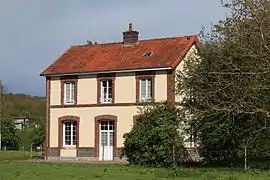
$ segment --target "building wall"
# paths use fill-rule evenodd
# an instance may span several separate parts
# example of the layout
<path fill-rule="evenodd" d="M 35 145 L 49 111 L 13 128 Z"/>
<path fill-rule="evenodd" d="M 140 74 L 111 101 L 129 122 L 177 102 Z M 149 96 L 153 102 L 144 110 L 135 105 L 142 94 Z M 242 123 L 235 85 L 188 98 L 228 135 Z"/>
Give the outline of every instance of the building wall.
<path fill-rule="evenodd" d="M 60 78 L 58 77 L 53 77 L 52 79 L 51 77 L 50 84 L 51 88 L 50 89 L 51 94 L 50 97 L 50 104 L 53 105 L 60 105 L 61 101 L 60 103 L 61 93 L 61 85 Z"/>
<path fill-rule="evenodd" d="M 116 74 L 115 87 L 115 103 L 132 103 L 136 101 L 136 84 L 135 73 L 118 73 Z"/>
<path fill-rule="evenodd" d="M 135 73 L 117 73 L 115 80 L 115 103 L 136 103 L 136 78 Z M 77 104 L 97 104 L 97 80 L 96 75 L 91 75 L 89 76 L 79 76 L 77 83 Z M 157 71 L 155 75 L 155 101 L 162 101 L 167 99 L 167 71 Z M 50 93 L 50 105 L 61 105 L 61 81 L 59 77 L 55 77 L 51 79 L 50 84 L 51 88 Z"/>
<path fill-rule="evenodd" d="M 176 74 L 182 72 L 184 70 L 185 66 L 185 64 L 189 58 L 199 58 L 198 54 L 198 50 L 196 46 L 194 45 L 193 45 L 182 60 L 176 68 Z M 184 145 L 187 148 L 194 147 L 198 145 L 193 142 L 190 142 L 189 137 L 190 139 L 190 135 L 188 134 L 184 134 Z M 181 96 L 177 94 L 175 94 L 175 102 L 182 102 L 183 98 L 183 95 Z M 180 133 L 182 133 L 183 135 L 183 129 L 179 129 Z M 177 82 L 177 74 L 175 77 L 175 81 Z M 176 83 L 175 85 L 177 85 Z"/>
<path fill-rule="evenodd" d="M 78 89 L 77 96 L 77 103 L 80 104 L 96 104 L 97 102 L 97 84 L 96 75 L 91 75 L 87 76 L 79 76 L 78 85 L 77 84 Z"/>
<path fill-rule="evenodd" d="M 102 115 L 112 115 L 117 116 L 117 147 L 123 147 L 124 138 L 123 137 L 124 134 L 130 131 L 133 125 L 133 116 L 138 114 L 138 110 L 137 106 L 124 106 L 120 107 L 116 106 L 114 107 L 89 107 L 79 108 L 81 107 L 75 108 L 51 108 L 50 113 L 50 147 L 58 147 L 58 118 L 62 116 L 69 116 L 67 115 L 77 116 L 80 118 L 79 129 L 79 147 L 95 147 L 95 117 Z"/>
<path fill-rule="evenodd" d="M 163 101 L 167 99 L 167 71 L 156 71 L 155 84 L 155 100 L 156 102 Z"/>
<path fill-rule="evenodd" d="M 182 60 L 178 65 L 175 70 L 176 74 L 183 71 L 183 70 L 185 66 L 185 62 L 186 64 L 187 59 L 192 58 L 198 58 L 198 50 L 196 46 L 194 45 L 193 45 Z M 183 100 L 183 96 L 181 96 L 177 94 L 175 94 L 175 102 L 181 102 Z M 175 82 L 177 82 L 177 74 L 175 77 Z"/>

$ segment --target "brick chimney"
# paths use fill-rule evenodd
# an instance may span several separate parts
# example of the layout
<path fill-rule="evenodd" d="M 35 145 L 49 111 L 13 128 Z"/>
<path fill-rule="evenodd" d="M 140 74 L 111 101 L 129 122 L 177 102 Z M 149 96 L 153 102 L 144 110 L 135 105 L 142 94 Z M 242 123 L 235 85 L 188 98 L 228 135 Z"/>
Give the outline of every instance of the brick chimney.
<path fill-rule="evenodd" d="M 133 31 L 132 24 L 133 23 L 129 23 L 129 29 L 130 30 L 123 32 L 123 43 L 125 46 L 136 45 L 136 44 L 138 41 L 138 36 L 139 32 L 137 31 Z"/>

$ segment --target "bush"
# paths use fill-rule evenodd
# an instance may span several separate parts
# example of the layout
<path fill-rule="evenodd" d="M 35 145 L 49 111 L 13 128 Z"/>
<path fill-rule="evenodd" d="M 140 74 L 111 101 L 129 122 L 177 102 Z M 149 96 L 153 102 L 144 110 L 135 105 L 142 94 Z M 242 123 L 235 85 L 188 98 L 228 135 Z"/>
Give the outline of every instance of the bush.
<path fill-rule="evenodd" d="M 162 104 L 146 106 L 141 109 L 142 116 L 138 119 L 132 130 L 128 133 L 124 135 L 125 140 L 122 155 L 126 157 L 130 164 L 136 165 L 153 166 L 159 166 L 166 167 L 174 165 L 172 164 L 178 165 L 182 162 L 183 158 L 183 139 L 179 131 L 180 123 L 181 122 L 178 116 L 178 110 L 173 106 L 171 106 L 163 102 Z"/>
<path fill-rule="evenodd" d="M 18 147 L 18 139 L 16 135 L 16 131 L 14 123 L 14 121 L 10 118 L 6 116 L 2 116 L 4 117 L 1 119 L 1 139 L 2 147 L 10 148 L 15 149 L 19 148 Z"/>
<path fill-rule="evenodd" d="M 22 146 L 23 148 L 23 150 L 28 151 L 30 151 L 31 145 L 31 137 L 33 133 L 33 129 L 31 128 L 25 128 L 21 130 L 17 130 L 17 134 L 19 142 L 19 143 L 20 150 Z"/>

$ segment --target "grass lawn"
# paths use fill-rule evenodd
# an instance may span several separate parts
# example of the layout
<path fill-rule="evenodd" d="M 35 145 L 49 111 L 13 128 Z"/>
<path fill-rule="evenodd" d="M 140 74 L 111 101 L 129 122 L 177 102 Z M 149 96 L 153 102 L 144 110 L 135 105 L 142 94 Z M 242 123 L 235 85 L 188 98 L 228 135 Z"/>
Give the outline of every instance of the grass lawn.
<path fill-rule="evenodd" d="M 245 173 L 241 170 L 222 169 L 184 168 L 180 168 L 174 171 L 160 168 L 147 168 L 118 165 L 104 165 L 90 164 L 82 163 L 84 164 L 74 163 L 75 164 L 67 163 L 38 163 L 18 162 L 18 160 L 22 160 L 29 159 L 30 153 L 26 151 L 0 151 L 0 180 L 63 180 L 81 180 L 97 179 L 108 180 L 148 180 L 169 179 L 192 180 L 265 180 L 270 179 L 270 172 L 262 171 L 254 171 Z M 33 159 L 35 159 L 36 153 L 33 153 Z"/>
<path fill-rule="evenodd" d="M 7 160 L 26 160 L 30 158 L 30 152 L 26 151 L 0 151 L 0 161 Z M 33 159 L 37 158 L 37 152 L 32 151 L 34 152 L 32 152 L 32 157 Z"/>
<path fill-rule="evenodd" d="M 266 172 L 253 172 L 245 173 L 241 171 L 234 171 L 227 169 L 206 169 L 200 168 L 194 169 L 180 168 L 176 171 L 178 175 L 177 177 L 173 177 L 172 171 L 164 169 L 145 168 L 135 167 L 120 165 L 112 165 L 80 164 L 76 163 L 72 164 L 61 163 L 63 164 L 45 163 L 38 163 L 16 162 L 8 161 L 10 162 L 0 162 L 0 179 L 3 180 L 60 180 L 87 180 L 91 179 L 114 180 L 147 180 L 168 179 L 191 180 L 265 180 L 270 179 L 270 173 Z"/>

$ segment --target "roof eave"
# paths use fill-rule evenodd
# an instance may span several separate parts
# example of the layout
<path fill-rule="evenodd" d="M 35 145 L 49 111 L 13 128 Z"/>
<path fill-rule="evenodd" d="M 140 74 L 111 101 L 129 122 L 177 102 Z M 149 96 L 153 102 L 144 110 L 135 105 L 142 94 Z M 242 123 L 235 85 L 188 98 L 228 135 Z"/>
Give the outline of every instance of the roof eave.
<path fill-rule="evenodd" d="M 157 67 L 145 68 L 132 69 L 128 69 L 110 70 L 97 71 L 79 72 L 63 73 L 45 74 L 41 73 L 40 76 L 51 77 L 63 76 L 80 75 L 89 75 L 100 74 L 117 73 L 123 73 L 134 72 L 151 71 L 171 70 L 174 69 L 170 66 L 165 66 L 161 67 Z"/>

